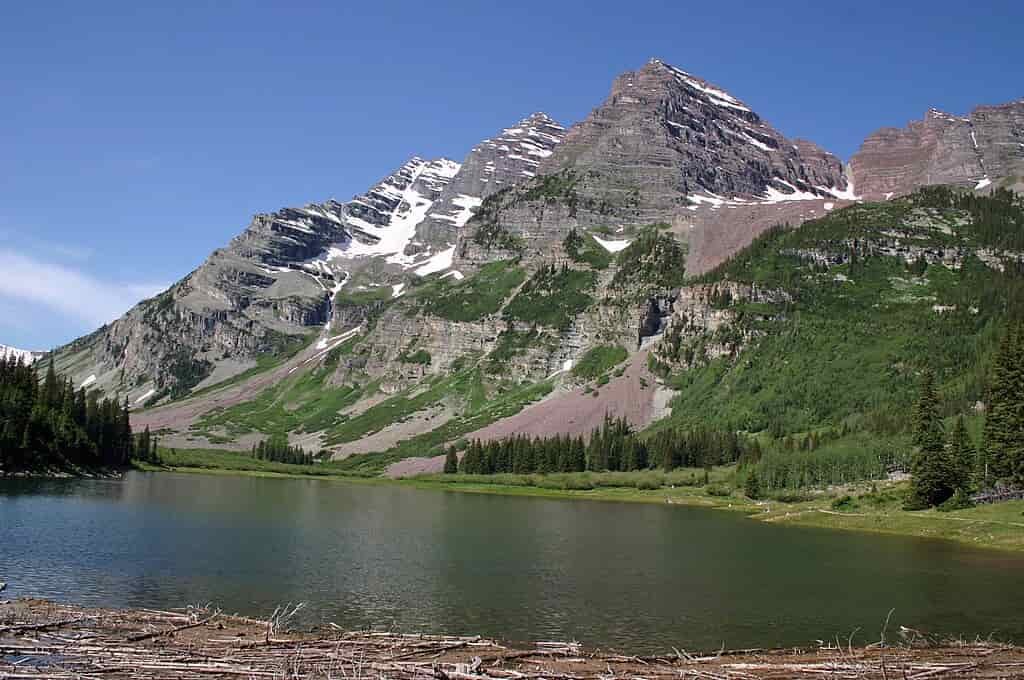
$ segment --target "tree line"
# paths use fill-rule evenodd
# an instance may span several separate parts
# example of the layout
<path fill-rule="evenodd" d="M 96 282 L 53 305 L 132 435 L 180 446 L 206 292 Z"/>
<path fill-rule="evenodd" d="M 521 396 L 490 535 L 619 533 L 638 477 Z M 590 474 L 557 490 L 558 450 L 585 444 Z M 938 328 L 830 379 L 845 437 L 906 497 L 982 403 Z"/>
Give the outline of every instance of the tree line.
<path fill-rule="evenodd" d="M 700 428 L 689 430 L 665 430 L 645 439 L 641 438 L 625 419 L 606 416 L 602 425 L 593 431 L 588 440 L 581 436 L 560 435 L 546 438 L 517 435 L 499 440 L 484 442 L 475 439 L 467 444 L 461 462 L 454 446 L 446 452 L 444 473 L 482 474 L 513 473 L 521 474 L 594 471 L 632 471 L 659 468 L 670 470 L 682 467 L 707 467 L 735 462 L 743 458 L 756 459 L 761 454 L 756 442 L 743 440 L 735 433 Z"/>
<path fill-rule="evenodd" d="M 5 474 L 23 471 L 89 469 L 126 466 L 136 453 L 136 441 L 130 425 L 127 401 L 123 404 L 111 399 L 101 399 L 96 391 L 89 392 L 83 387 L 76 390 L 71 380 L 57 375 L 51 358 L 44 378 L 41 383 L 35 368 L 9 356 L 0 362 L 0 469 Z M 145 443 L 147 457 L 151 451 L 148 430 Z"/>
<path fill-rule="evenodd" d="M 303 465 L 312 465 L 314 461 L 314 454 L 306 452 L 302 447 L 289 445 L 287 436 L 283 434 L 276 434 L 267 439 L 252 445 L 251 454 L 255 459 L 284 463 Z"/>

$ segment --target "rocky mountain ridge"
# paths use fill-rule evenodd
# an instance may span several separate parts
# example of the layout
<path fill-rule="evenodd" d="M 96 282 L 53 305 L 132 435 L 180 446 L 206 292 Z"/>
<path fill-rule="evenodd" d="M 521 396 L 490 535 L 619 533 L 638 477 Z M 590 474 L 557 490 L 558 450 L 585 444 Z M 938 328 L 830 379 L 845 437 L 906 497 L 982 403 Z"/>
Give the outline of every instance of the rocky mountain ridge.
<path fill-rule="evenodd" d="M 96 389 L 127 392 L 131 402 L 142 404 L 170 396 L 180 396 L 193 387 L 210 385 L 252 368 L 256 356 L 279 353 L 317 334 L 331 335 L 337 294 L 372 295 L 385 292 L 397 295 L 407 280 L 445 271 L 451 266 L 456 236 L 484 197 L 519 178 L 532 176 L 542 158 L 560 142 L 562 127 L 542 113 L 536 113 L 474 148 L 462 164 L 446 159 L 425 160 L 414 156 L 368 191 L 345 202 L 331 200 L 254 216 L 249 226 L 226 247 L 213 252 L 201 266 L 161 295 L 139 304 L 120 319 L 58 351 L 58 367 L 74 376 L 93 376 Z M 343 313 L 337 321 L 343 326 L 354 318 Z"/>
<path fill-rule="evenodd" d="M 929 110 L 922 120 L 913 121 L 903 128 L 883 128 L 870 135 L 850 161 L 852 178 L 860 193 L 868 200 L 881 200 L 908 193 L 925 185 L 946 184 L 981 190 L 998 182 L 1024 187 L 1024 99 L 1000 105 L 977 107 L 966 116 L 957 116 L 934 109 Z"/>

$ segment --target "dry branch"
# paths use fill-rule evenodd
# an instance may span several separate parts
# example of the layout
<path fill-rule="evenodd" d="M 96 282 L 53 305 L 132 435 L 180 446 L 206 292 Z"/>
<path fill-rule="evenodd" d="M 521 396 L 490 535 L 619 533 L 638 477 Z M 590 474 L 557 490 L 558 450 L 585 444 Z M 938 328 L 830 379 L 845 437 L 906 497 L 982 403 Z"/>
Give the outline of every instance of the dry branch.
<path fill-rule="evenodd" d="M 848 643 L 812 650 L 718 650 L 707 655 L 676 650 L 656 657 L 584 651 L 577 643 L 539 642 L 534 649 L 513 650 L 483 638 L 367 632 L 343 633 L 335 627 L 304 635 L 280 630 L 294 608 L 282 608 L 268 621 L 226 615 L 199 607 L 188 614 L 151 610 L 117 611 L 88 611 L 37 601 L 18 601 L 0 605 L 2 620 L 13 622 L 0 635 L 0 680 L 70 680 L 79 678 L 155 680 L 159 679 L 236 678 L 379 680 L 573 680 L 748 680 L 760 678 L 861 678 L 931 680 L 942 677 L 1024 677 L 1024 649 L 985 642 L 952 644 L 938 647 L 891 646 L 857 649 Z M 42 615 L 52 620 L 36 624 Z"/>

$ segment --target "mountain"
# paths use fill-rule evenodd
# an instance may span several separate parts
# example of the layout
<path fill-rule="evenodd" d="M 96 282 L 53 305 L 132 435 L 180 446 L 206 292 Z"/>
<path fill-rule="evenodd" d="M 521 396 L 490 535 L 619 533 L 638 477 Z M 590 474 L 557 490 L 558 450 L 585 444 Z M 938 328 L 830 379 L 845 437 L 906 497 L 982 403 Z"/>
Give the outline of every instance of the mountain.
<path fill-rule="evenodd" d="M 1002 105 L 977 107 L 966 117 L 957 116 L 934 109 L 928 111 L 923 120 L 910 122 L 906 128 L 883 128 L 870 135 L 850 161 L 852 177 L 860 193 L 868 200 L 879 200 L 908 193 L 919 187 L 936 184 L 947 184 L 980 190 L 998 183 L 1024 188 L 1024 99 Z"/>
<path fill-rule="evenodd" d="M 33 363 L 41 357 L 45 353 L 20 349 L 6 345 L 0 344 L 0 361 L 13 357 L 27 364 Z"/>
<path fill-rule="evenodd" d="M 540 160 L 560 141 L 563 128 L 539 112 L 475 147 L 462 164 L 446 159 L 425 160 L 415 156 L 363 194 L 344 203 L 332 200 L 255 216 L 249 226 L 225 248 L 215 251 L 199 268 L 159 296 L 143 302 L 115 322 L 57 352 L 59 370 L 84 380 L 93 375 L 95 387 L 109 391 L 128 391 L 130 400 L 139 404 L 167 397 L 180 397 L 195 387 L 215 383 L 253 368 L 256 357 L 290 351 L 333 322 L 335 295 L 347 286 L 346 291 L 395 290 L 409 271 L 421 277 L 449 267 L 456 235 L 484 197 L 521 178 L 532 176 Z"/>
<path fill-rule="evenodd" d="M 691 233 L 699 224 L 698 247 L 711 238 L 705 233 L 730 229 L 717 213 L 723 206 L 744 214 L 760 215 L 761 229 L 778 220 L 782 204 L 788 217 L 794 205 L 806 214 L 809 201 L 818 204 L 853 198 L 840 160 L 810 142 L 787 139 L 740 100 L 719 87 L 658 60 L 651 60 L 642 69 L 618 76 L 606 101 L 566 133 L 564 143 L 541 163 L 538 177 L 493 197 L 479 215 L 487 221 L 486 231 L 463 251 L 463 259 L 469 263 L 491 260 L 500 250 L 509 253 L 508 240 L 521 238 L 529 256 L 540 256 L 559 243 L 570 229 L 604 228 L 665 222 L 684 240 L 691 241 Z M 759 227 L 745 228 L 747 243 Z M 703 261 L 692 259 L 690 268 L 703 269 Z"/>
<path fill-rule="evenodd" d="M 936 153 L 900 155 L 905 139 L 880 136 L 852 170 L 812 142 L 784 137 L 745 103 L 719 86 L 656 59 L 617 78 L 606 100 L 569 130 L 538 112 L 474 146 L 462 162 L 414 157 L 362 195 L 257 215 L 240 235 L 163 294 L 142 302 L 120 319 L 55 352 L 58 371 L 132 403 L 134 425 L 160 431 L 166 446 L 242 449 L 269 435 L 287 434 L 293 444 L 322 450 L 354 469 L 378 472 L 391 464 L 425 470 L 438 463 L 423 456 L 461 438 L 496 438 L 515 432 L 586 434 L 607 415 L 623 416 L 638 427 L 685 421 L 713 406 L 748 403 L 721 392 L 722 381 L 751 357 L 755 367 L 773 367 L 745 386 L 767 400 L 772 380 L 783 383 L 786 341 L 805 319 L 841 319 L 847 290 L 859 301 L 862 288 L 842 287 L 863 258 L 886 263 L 864 290 L 895 289 L 873 298 L 853 338 L 866 328 L 883 327 L 895 308 L 882 303 L 911 284 L 893 283 L 907 260 L 935 266 L 936 285 L 976 260 L 995 273 L 1013 270 L 1021 249 L 1012 236 L 1017 212 L 1012 194 L 977 199 L 972 188 L 938 199 L 930 194 L 883 203 L 889 213 L 860 201 L 894 179 L 884 159 L 901 157 L 904 178 L 927 177 Z M 979 152 L 993 185 L 1011 183 L 1017 160 L 1008 143 L 1016 133 L 1009 104 L 979 136 Z M 751 414 L 714 416 L 730 426 L 794 428 L 811 422 L 786 415 L 793 398 L 755 403 Z M 813 346 L 803 358 L 809 370 L 831 376 L 827 348 Z M 963 290 L 1005 285 L 993 274 L 969 279 Z M 827 418 L 864 414 L 867 406 L 845 403 Z M 1005 317 L 985 312 L 987 339 Z M 820 289 L 833 296 L 825 311 L 803 303 L 821 298 Z M 866 382 L 883 377 L 848 367 Z M 943 289 L 932 304 L 948 307 Z M 916 180 L 900 179 L 911 193 Z"/>

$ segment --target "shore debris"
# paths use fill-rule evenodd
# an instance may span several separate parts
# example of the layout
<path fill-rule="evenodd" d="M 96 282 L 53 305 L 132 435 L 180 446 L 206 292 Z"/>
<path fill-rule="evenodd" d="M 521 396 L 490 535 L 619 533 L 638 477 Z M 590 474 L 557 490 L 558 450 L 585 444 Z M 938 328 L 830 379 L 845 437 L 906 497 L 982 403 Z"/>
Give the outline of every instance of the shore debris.
<path fill-rule="evenodd" d="M 1024 677 L 1024 648 L 982 641 L 919 645 L 853 647 L 834 642 L 809 650 L 776 650 L 754 649 L 700 653 L 677 648 L 663 655 L 635 656 L 587 650 L 577 643 L 537 642 L 532 649 L 514 649 L 478 636 L 417 635 L 370 631 L 346 632 L 333 625 L 309 634 L 282 630 L 282 613 L 267 621 L 227 614 L 205 606 L 169 611 L 148 609 L 118 610 L 87 609 L 40 600 L 23 599 L 0 603 L 0 680 L 69 680 L 81 678 L 142 679 L 242 678 L 452 680 L 659 680 L 691 678 L 706 680 L 747 680 L 763 678 L 904 678 L 915 680 L 949 677 L 994 678 Z"/>

